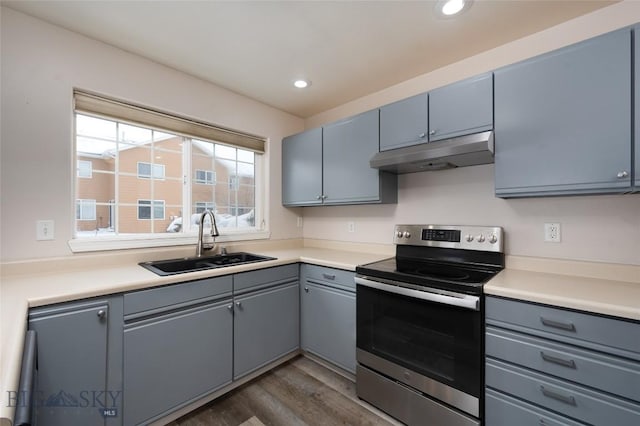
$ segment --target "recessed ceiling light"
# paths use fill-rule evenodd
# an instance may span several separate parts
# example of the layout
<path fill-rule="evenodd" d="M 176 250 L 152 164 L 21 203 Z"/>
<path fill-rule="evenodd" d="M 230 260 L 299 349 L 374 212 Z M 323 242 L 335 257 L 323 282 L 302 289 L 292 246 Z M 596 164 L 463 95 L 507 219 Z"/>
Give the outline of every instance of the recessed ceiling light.
<path fill-rule="evenodd" d="M 445 17 L 451 17 L 469 8 L 472 0 L 442 0 L 437 2 L 436 9 L 438 13 Z"/>
<path fill-rule="evenodd" d="M 304 88 L 308 87 L 311 83 L 310 81 L 300 79 L 295 81 L 293 83 L 296 88 Z"/>

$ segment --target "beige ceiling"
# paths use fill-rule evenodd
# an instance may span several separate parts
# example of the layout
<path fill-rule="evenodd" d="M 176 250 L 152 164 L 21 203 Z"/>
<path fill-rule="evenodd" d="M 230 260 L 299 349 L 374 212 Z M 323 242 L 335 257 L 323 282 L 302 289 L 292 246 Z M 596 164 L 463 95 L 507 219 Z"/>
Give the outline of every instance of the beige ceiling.
<path fill-rule="evenodd" d="M 609 5 L 616 2 L 571 0 L 567 1 L 475 0 L 470 9 L 456 19 L 440 19 L 434 14 L 434 1 L 168 1 L 51 1 L 1 1 L 4 5 L 180 70 L 301 117 L 305 118 L 443 66 Z M 292 81 L 301 77 L 309 79 L 313 82 L 307 90 L 294 89 Z"/>

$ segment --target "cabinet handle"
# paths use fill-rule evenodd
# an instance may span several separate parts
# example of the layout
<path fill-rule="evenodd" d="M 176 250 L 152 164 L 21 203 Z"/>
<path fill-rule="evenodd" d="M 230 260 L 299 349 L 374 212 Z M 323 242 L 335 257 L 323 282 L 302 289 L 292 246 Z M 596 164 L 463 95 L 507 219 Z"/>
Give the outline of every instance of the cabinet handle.
<path fill-rule="evenodd" d="M 430 130 L 429 133 L 429 135 L 434 135 L 436 134 L 436 130 Z"/>
<path fill-rule="evenodd" d="M 619 179 L 623 179 L 629 176 L 627 171 L 621 171 L 617 173 L 617 178 Z"/>
<path fill-rule="evenodd" d="M 324 278 L 328 280 L 335 280 L 336 276 L 335 275 L 323 273 L 322 275 L 323 277 Z"/>
<path fill-rule="evenodd" d="M 327 199 L 329 197 L 325 195 L 322 195 L 321 198 L 323 200 Z"/>
<path fill-rule="evenodd" d="M 239 301 L 235 303 L 238 308 L 241 308 L 242 307 L 242 303 Z"/>
<path fill-rule="evenodd" d="M 308 287 L 305 286 L 304 289 L 304 291 L 308 293 L 310 291 Z"/>
<path fill-rule="evenodd" d="M 566 323 L 548 319 L 543 317 L 539 317 L 543 325 L 554 328 L 575 332 L 576 328 L 574 324 L 572 323 Z"/>
<path fill-rule="evenodd" d="M 421 139 L 425 138 L 426 134 L 427 133 L 422 132 L 424 133 L 421 133 L 417 136 L 419 136 L 419 139 Z"/>
<path fill-rule="evenodd" d="M 316 198 L 317 200 L 321 200 L 322 199 L 322 195 L 318 195 Z"/>
<path fill-rule="evenodd" d="M 574 360 L 570 359 L 565 359 L 547 354 L 540 350 L 540 354 L 543 360 L 548 362 L 553 363 L 564 366 L 569 368 L 576 369 L 576 364 Z"/>
<path fill-rule="evenodd" d="M 98 318 L 102 319 L 106 318 L 106 311 L 104 310 L 99 310 L 97 313 Z"/>
<path fill-rule="evenodd" d="M 230 304 L 228 306 L 227 304 L 227 308 L 229 311 L 233 311 L 233 306 L 234 305 Z"/>
<path fill-rule="evenodd" d="M 558 392 L 547 389 L 541 385 L 540 388 L 541 391 L 544 396 L 560 401 L 569 405 L 576 406 L 576 402 L 574 397 L 570 395 L 564 395 Z"/>

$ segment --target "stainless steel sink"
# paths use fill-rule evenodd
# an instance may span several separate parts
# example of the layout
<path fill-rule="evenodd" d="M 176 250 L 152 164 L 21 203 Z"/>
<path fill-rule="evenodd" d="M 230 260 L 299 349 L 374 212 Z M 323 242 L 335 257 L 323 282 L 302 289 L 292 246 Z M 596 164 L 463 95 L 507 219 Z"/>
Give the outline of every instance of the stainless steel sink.
<path fill-rule="evenodd" d="M 143 262 L 139 263 L 139 265 L 161 276 L 191 272 L 225 267 L 271 260 L 275 260 L 275 258 L 243 252 L 238 252 L 234 253 L 222 254 L 213 256 L 201 257 L 181 258 L 155 261 Z"/>

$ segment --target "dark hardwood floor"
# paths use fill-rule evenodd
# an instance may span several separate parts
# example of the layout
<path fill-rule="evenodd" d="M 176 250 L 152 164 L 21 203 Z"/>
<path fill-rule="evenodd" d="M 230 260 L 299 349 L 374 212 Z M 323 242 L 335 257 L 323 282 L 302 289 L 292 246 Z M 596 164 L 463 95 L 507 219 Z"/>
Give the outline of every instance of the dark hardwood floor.
<path fill-rule="evenodd" d="M 232 426 L 246 426 L 331 425 L 398 425 L 398 423 L 356 397 L 354 383 L 342 376 L 305 357 L 298 357 L 196 410 L 173 422 L 168 426 L 203 426 L 207 425 Z"/>

